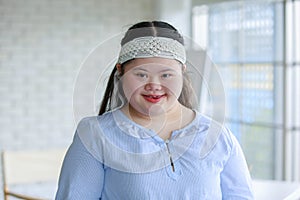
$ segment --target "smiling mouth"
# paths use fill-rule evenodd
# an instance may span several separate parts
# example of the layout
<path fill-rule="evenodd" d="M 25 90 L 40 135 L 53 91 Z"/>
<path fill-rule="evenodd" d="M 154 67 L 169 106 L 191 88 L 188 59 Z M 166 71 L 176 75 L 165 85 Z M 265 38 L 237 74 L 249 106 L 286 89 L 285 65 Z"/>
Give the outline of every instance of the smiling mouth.
<path fill-rule="evenodd" d="M 165 95 L 143 95 L 144 99 L 149 102 L 154 103 L 158 103 L 161 99 L 165 97 Z"/>

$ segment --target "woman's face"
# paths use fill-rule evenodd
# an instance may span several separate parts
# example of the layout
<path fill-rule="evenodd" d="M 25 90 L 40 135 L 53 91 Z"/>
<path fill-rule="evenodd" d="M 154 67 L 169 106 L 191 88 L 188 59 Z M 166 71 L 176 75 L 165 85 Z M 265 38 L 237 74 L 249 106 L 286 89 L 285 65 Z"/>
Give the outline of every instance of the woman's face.
<path fill-rule="evenodd" d="M 124 74 L 121 79 L 122 81 L 124 93 L 131 107 L 138 112 L 144 115 L 151 115 L 153 116 L 165 113 L 171 110 L 175 106 L 179 104 L 178 100 L 177 100 L 181 93 L 183 85 L 182 68 L 182 64 L 177 61 L 172 59 L 158 58 L 139 58 L 131 61 L 125 64 L 124 69 Z"/>

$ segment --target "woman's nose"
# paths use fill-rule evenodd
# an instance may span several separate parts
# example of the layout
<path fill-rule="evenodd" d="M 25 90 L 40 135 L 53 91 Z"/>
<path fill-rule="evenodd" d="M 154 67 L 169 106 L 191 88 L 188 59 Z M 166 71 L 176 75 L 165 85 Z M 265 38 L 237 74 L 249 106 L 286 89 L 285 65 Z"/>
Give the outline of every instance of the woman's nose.
<path fill-rule="evenodd" d="M 145 85 L 145 89 L 148 91 L 157 91 L 162 89 L 162 87 L 160 81 L 159 82 L 158 78 L 151 78 L 147 84 Z"/>

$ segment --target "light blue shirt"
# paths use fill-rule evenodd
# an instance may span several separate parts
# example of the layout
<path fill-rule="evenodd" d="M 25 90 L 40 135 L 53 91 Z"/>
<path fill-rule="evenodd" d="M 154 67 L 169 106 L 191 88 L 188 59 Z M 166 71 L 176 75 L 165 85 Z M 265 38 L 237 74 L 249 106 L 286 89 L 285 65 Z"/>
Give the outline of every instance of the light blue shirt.
<path fill-rule="evenodd" d="M 239 143 L 229 130 L 220 125 L 216 125 L 213 121 L 197 112 L 194 120 L 187 126 L 182 129 L 174 131 L 169 141 L 164 141 L 152 131 L 141 126 L 132 121 L 118 109 L 100 116 L 85 118 L 79 123 L 72 143 L 65 157 L 60 177 L 56 200 L 94 200 L 98 199 L 105 200 L 198 200 L 206 199 L 210 200 L 227 199 L 254 199 L 251 187 L 251 180 L 245 159 Z"/>

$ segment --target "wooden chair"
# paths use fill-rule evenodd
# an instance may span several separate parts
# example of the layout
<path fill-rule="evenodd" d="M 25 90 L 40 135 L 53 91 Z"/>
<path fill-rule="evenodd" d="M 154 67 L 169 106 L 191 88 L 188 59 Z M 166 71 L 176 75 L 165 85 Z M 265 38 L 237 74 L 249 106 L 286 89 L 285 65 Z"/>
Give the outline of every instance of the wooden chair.
<path fill-rule="evenodd" d="M 30 150 L 22 151 L 3 151 L 1 155 L 2 159 L 3 181 L 3 188 L 4 196 L 5 200 L 9 200 L 9 197 L 14 197 L 14 199 L 33 200 L 38 200 L 53 199 L 55 192 L 60 170 L 62 163 L 66 150 L 58 149 L 60 150 L 42 150 L 34 151 Z M 41 191 L 40 187 L 44 184 L 49 187 L 46 192 Z M 44 193 L 42 194 L 37 194 L 37 191 Z M 24 187 L 26 189 L 24 192 Z M 45 190 L 45 186 L 43 189 Z"/>

